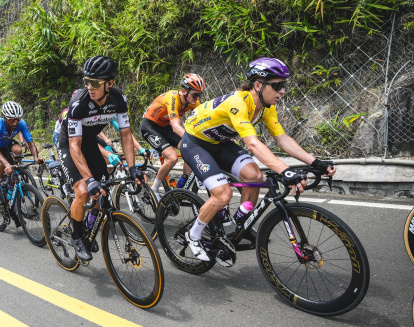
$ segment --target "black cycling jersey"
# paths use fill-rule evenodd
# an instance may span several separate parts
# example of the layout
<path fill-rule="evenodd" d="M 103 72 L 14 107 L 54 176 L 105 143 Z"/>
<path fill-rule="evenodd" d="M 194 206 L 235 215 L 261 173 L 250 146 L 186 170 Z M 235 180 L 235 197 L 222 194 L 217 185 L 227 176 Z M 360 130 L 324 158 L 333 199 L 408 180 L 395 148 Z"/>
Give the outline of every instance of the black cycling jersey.
<path fill-rule="evenodd" d="M 69 147 L 69 138 L 74 137 L 82 137 L 82 142 L 83 146 L 87 144 L 96 144 L 97 140 L 96 137 L 104 128 L 108 124 L 112 118 L 117 118 L 120 129 L 129 127 L 129 123 L 127 102 L 127 98 L 119 89 L 109 88 L 109 95 L 104 105 L 100 106 L 90 98 L 87 87 L 77 92 L 71 99 L 67 116 L 62 123 L 60 135 L 60 147 Z"/>

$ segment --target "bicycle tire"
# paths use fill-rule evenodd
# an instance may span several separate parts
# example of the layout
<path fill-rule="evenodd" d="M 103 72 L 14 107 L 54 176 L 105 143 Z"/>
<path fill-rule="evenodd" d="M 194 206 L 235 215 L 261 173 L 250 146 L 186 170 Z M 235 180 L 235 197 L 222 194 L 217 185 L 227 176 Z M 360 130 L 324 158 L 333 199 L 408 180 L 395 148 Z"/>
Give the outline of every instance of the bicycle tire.
<path fill-rule="evenodd" d="M 0 232 L 3 232 L 7 226 L 10 222 L 10 218 L 9 217 L 9 222 L 6 221 L 7 218 L 6 217 L 8 208 L 7 207 L 7 202 L 3 201 L 0 205 L 0 213 L 2 217 L 1 219 L 0 228 Z M 3 197 L 4 199 L 4 194 Z M 0 195 L 1 197 L 1 193 Z"/>
<path fill-rule="evenodd" d="M 413 208 L 407 217 L 403 232 L 404 244 L 408 255 L 412 263 L 414 264 L 414 208 Z"/>
<path fill-rule="evenodd" d="M 189 190 L 181 189 L 174 189 L 165 194 L 161 199 L 158 207 L 157 214 L 156 225 L 160 242 L 167 256 L 176 267 L 186 272 L 193 274 L 200 274 L 208 271 L 214 266 L 215 262 L 211 261 L 203 261 L 196 258 L 188 246 L 184 235 L 186 231 L 190 229 L 197 217 L 200 207 L 205 203 L 199 196 Z M 209 228 L 206 227 L 201 238 L 206 241 L 211 241 L 209 234 Z"/>
<path fill-rule="evenodd" d="M 117 287 L 126 299 L 135 305 L 142 308 L 150 308 L 156 305 L 160 300 L 162 296 L 164 288 L 164 273 L 161 259 L 153 241 L 142 227 L 132 218 L 126 212 L 118 211 L 112 212 L 112 220 L 116 230 L 117 238 L 120 243 L 120 248 L 128 254 L 123 259 L 132 259 L 127 262 L 122 262 L 110 225 L 108 217 L 104 222 L 101 233 L 101 243 L 105 262 L 110 275 Z M 129 234 L 138 234 L 143 242 L 138 246 L 132 243 Z M 126 232 L 126 230 L 134 230 L 131 232 Z"/>
<path fill-rule="evenodd" d="M 363 247 L 357 237 L 347 225 L 335 215 L 326 210 L 313 205 L 301 203 L 293 203 L 285 205 L 300 247 L 308 249 L 308 255 L 315 260 L 303 264 L 299 263 L 296 253 L 293 249 L 286 231 L 282 217 L 278 209 L 274 209 L 266 215 L 258 229 L 256 245 L 257 256 L 261 270 L 266 279 L 275 291 L 286 301 L 298 309 L 316 315 L 325 316 L 340 315 L 353 309 L 361 302 L 367 291 L 369 284 L 369 263 Z M 301 244 L 301 240 L 306 236 L 308 244 Z M 335 275 L 336 269 L 340 270 L 338 277 Z"/>
<path fill-rule="evenodd" d="M 69 271 L 73 271 L 78 268 L 80 263 L 71 244 L 71 238 L 72 230 L 69 206 L 65 201 L 55 196 L 46 197 L 42 207 L 42 221 L 43 229 L 46 241 L 51 252 L 55 259 L 62 268 Z"/>
<path fill-rule="evenodd" d="M 32 174 L 26 169 L 23 169 L 19 171 L 19 174 L 24 182 L 27 184 L 31 184 L 32 185 L 37 189 L 37 184 Z"/>
<path fill-rule="evenodd" d="M 41 214 L 42 206 L 44 199 L 42 195 L 33 185 L 27 184 L 22 184 L 21 189 L 23 194 L 23 198 L 20 193 L 21 192 L 16 192 L 17 196 L 17 210 L 19 219 L 23 230 L 31 243 L 39 247 L 43 247 L 46 243 L 46 242 L 42 226 Z"/>
<path fill-rule="evenodd" d="M 153 239 L 157 238 L 157 233 L 155 224 L 156 210 L 158 203 L 154 193 L 150 188 L 147 189 L 135 184 L 118 184 L 115 189 L 114 196 L 114 205 L 116 209 L 125 211 L 130 213 L 135 221 L 136 221 L 147 230 Z M 140 192 L 135 195 L 128 195 L 128 199 L 126 196 L 125 187 L 129 188 L 133 185 L 133 190 L 137 190 L 137 186 L 140 188 Z M 135 242 L 140 242 L 140 238 L 134 238 Z"/>

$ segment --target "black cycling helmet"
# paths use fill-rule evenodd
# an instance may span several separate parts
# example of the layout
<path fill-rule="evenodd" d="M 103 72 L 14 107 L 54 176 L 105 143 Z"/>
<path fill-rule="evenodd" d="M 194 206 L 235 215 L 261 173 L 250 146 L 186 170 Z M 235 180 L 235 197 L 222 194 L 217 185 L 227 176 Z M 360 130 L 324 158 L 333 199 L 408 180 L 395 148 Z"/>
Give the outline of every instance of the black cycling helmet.
<path fill-rule="evenodd" d="M 117 61 L 109 57 L 101 56 L 95 56 L 88 59 L 85 64 L 83 72 L 86 77 L 103 79 L 108 80 L 113 79 L 118 76 L 118 70 L 117 72 L 118 65 Z"/>

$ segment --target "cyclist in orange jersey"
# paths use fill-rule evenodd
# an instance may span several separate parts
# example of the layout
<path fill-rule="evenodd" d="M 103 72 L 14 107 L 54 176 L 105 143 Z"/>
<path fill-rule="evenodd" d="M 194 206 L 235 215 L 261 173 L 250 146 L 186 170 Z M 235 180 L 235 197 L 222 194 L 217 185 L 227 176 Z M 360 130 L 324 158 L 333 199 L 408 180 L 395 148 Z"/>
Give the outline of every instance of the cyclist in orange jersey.
<path fill-rule="evenodd" d="M 180 91 L 176 90 L 171 90 L 157 97 L 145 111 L 141 127 L 142 136 L 151 146 L 165 158 L 165 162 L 161 167 L 151 188 L 159 200 L 159 187 L 178 160 L 177 154 L 173 147 L 180 149 L 180 143 L 185 130 L 181 124 L 180 119 L 186 112 L 192 110 L 201 104 L 199 99 L 206 86 L 204 81 L 198 74 L 186 74 L 182 79 L 181 84 L 182 88 Z M 185 162 L 183 172 L 186 176 L 192 171 Z"/>

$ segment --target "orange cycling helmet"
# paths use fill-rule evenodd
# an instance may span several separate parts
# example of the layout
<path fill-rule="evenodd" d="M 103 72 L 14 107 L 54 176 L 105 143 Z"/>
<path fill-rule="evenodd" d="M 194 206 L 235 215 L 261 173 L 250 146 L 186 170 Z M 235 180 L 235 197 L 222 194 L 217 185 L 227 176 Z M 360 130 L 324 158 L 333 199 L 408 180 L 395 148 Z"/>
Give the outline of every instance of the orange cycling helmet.
<path fill-rule="evenodd" d="M 191 89 L 197 91 L 202 92 L 205 90 L 206 86 L 204 80 L 199 75 L 190 73 L 191 74 L 186 74 L 182 79 L 181 83 L 182 87 L 183 87 L 188 90 Z"/>

